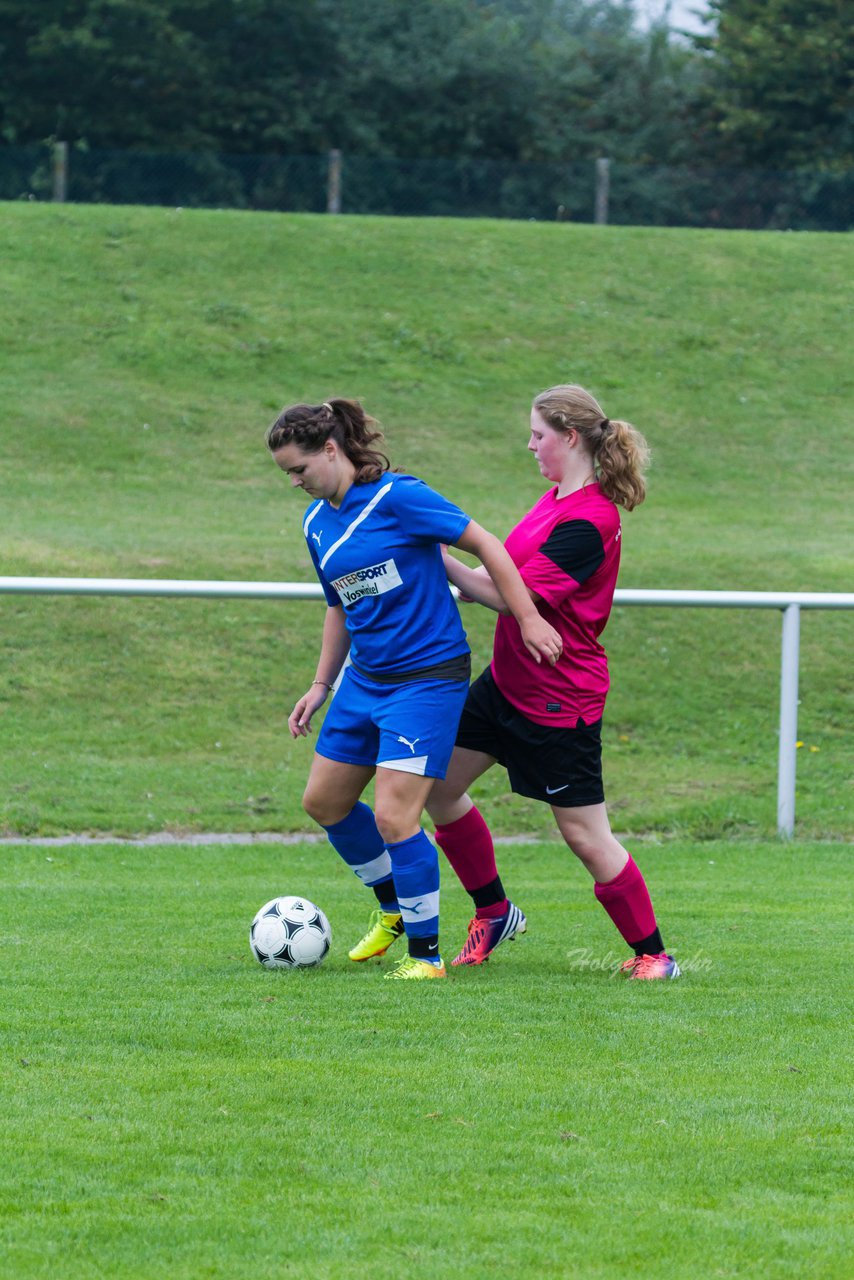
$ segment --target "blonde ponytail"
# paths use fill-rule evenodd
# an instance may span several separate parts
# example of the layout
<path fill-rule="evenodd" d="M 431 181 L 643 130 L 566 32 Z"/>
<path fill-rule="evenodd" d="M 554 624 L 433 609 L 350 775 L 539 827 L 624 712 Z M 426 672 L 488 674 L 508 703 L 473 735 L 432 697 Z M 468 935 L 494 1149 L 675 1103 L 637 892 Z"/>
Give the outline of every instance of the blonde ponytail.
<path fill-rule="evenodd" d="M 650 450 L 644 437 L 630 422 L 607 419 L 596 399 L 582 387 L 572 384 L 554 386 L 539 394 L 534 401 L 534 407 L 551 428 L 565 434 L 575 429 L 589 450 L 602 493 L 617 505 L 630 511 L 643 502 L 646 492 L 644 473 L 650 462 Z"/>

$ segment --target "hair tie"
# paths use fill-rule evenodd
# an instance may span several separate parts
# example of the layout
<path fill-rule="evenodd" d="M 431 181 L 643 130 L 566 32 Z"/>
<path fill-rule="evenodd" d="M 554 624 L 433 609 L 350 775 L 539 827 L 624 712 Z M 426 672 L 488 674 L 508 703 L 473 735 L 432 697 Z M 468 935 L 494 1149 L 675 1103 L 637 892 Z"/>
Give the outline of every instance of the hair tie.
<path fill-rule="evenodd" d="M 329 402 L 323 402 L 322 407 L 323 408 L 327 409 L 330 413 L 334 413 L 334 410 Z"/>
<path fill-rule="evenodd" d="M 601 430 L 603 433 L 609 430 L 611 426 L 611 421 L 607 418 L 603 418 L 601 425 Z"/>

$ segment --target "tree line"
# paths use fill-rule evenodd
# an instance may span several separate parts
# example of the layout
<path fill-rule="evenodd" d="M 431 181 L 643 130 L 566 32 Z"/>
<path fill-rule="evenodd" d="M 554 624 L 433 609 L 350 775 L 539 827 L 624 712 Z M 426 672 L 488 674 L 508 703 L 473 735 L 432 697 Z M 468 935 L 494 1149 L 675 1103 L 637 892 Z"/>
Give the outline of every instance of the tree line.
<path fill-rule="evenodd" d="M 676 37 L 662 21 L 642 30 L 629 0 L 0 0 L 0 141 L 14 147 L 60 138 L 77 147 L 254 155 L 314 155 L 333 149 L 376 157 L 482 159 L 549 164 L 606 156 L 632 164 L 747 166 L 769 169 L 821 169 L 842 172 L 854 166 L 854 69 L 850 0 L 698 0 L 697 9 L 708 16 L 707 35 Z"/>

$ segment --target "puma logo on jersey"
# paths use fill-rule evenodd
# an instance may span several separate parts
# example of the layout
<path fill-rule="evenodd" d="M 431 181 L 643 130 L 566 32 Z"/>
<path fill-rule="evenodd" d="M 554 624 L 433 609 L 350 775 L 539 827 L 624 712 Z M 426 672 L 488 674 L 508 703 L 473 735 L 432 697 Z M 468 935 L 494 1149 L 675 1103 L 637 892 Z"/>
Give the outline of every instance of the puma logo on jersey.
<path fill-rule="evenodd" d="M 321 544 L 322 533 L 318 533 L 312 532 L 311 536 L 316 542 L 319 548 Z"/>
<path fill-rule="evenodd" d="M 415 753 L 415 745 L 421 738 L 417 738 L 411 741 L 399 734 L 397 741 L 409 747 L 414 756 Z"/>

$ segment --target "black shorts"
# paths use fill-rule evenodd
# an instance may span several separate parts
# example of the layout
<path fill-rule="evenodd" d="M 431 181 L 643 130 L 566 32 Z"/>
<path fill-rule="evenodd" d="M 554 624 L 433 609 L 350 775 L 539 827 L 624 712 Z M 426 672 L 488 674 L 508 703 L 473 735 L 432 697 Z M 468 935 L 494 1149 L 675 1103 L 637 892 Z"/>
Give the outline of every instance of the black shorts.
<path fill-rule="evenodd" d="M 503 696 L 488 667 L 470 687 L 456 737 L 456 746 L 491 755 L 507 769 L 512 792 L 559 807 L 577 807 L 604 803 L 601 761 L 601 720 L 586 725 L 580 718 L 574 728 L 542 725 L 527 718 Z"/>

